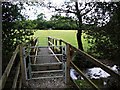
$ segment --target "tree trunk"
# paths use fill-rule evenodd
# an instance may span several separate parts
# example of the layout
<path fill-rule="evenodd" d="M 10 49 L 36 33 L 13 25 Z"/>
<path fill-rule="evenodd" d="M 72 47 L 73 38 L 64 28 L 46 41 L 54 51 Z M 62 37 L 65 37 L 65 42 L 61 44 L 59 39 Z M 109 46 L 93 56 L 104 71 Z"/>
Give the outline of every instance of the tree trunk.
<path fill-rule="evenodd" d="M 82 38 L 81 39 L 82 35 L 82 30 L 78 30 L 77 35 L 78 48 L 83 51 Z"/>
<path fill-rule="evenodd" d="M 80 15 L 80 11 L 78 7 L 78 2 L 75 2 L 76 14 L 76 15 L 78 19 L 78 25 L 77 23 L 78 29 L 77 36 L 78 48 L 82 50 L 83 52 L 82 40 L 81 35 L 82 37 L 82 16 Z"/>

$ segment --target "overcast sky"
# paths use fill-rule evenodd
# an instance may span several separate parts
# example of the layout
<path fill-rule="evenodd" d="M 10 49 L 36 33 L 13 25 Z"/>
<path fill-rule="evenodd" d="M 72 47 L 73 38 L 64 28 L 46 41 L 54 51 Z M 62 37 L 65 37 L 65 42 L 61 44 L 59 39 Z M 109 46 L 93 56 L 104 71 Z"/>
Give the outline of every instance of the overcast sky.
<path fill-rule="evenodd" d="M 49 20 L 51 16 L 55 14 L 55 12 L 52 12 L 46 8 L 48 8 L 40 7 L 40 6 L 27 6 L 26 4 L 24 5 L 25 6 L 26 10 L 22 10 L 22 14 L 25 14 L 26 15 L 29 16 L 29 19 L 34 20 L 34 19 L 37 19 L 37 16 L 38 14 L 43 13 L 45 14 L 47 20 Z M 48 2 L 51 1 L 54 4 L 58 6 L 64 3 L 64 1 L 75 1 L 75 0 L 28 0 L 28 1 L 39 1 L 40 2 L 40 1 Z M 77 0 L 81 2 L 85 1 L 85 0 Z M 110 0 L 100 0 L 100 1 L 110 1 Z M 95 1 L 95 0 L 92 0 L 92 1 Z M 88 0 L 89 2 L 90 0 Z M 99 1 L 99 0 L 96 0 Z M 86 0 L 87 1 L 87 0 Z"/>
<path fill-rule="evenodd" d="M 27 6 L 27 4 L 24 4 L 24 5 L 26 9 L 27 10 L 22 10 L 22 14 L 24 14 L 30 17 L 28 18 L 32 20 L 37 19 L 37 15 L 41 13 L 44 13 L 47 19 L 50 19 L 51 16 L 55 14 L 55 12 L 52 12 L 48 9 L 43 7 L 37 6 Z M 65 0 L 44 0 L 47 2 L 50 1 L 54 3 L 52 4 L 58 5 L 58 6 L 62 4 L 62 2 L 63 4 Z M 66 0 L 67 1 L 69 0 Z"/>

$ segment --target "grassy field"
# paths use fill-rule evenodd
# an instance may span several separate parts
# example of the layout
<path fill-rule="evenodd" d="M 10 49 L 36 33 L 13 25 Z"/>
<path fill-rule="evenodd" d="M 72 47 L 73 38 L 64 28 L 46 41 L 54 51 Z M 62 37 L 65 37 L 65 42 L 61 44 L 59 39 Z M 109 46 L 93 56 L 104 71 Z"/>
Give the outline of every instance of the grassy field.
<path fill-rule="evenodd" d="M 68 42 L 74 46 L 77 47 L 77 42 L 76 35 L 77 31 L 75 30 L 37 30 L 34 35 L 35 37 L 39 37 L 39 45 L 42 46 L 47 46 L 47 37 L 50 36 L 56 38 L 62 39 Z M 83 46 L 84 50 L 86 51 L 88 46 L 87 42 L 82 38 Z"/>

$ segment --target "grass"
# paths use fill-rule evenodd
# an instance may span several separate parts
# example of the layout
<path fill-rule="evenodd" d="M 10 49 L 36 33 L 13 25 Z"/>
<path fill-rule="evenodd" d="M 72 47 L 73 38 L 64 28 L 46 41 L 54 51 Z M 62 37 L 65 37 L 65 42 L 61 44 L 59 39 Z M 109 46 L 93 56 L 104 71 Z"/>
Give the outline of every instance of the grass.
<path fill-rule="evenodd" d="M 78 32 L 75 30 L 37 30 L 34 35 L 35 37 L 39 37 L 39 45 L 42 46 L 47 46 L 47 37 L 50 36 L 56 38 L 63 39 L 63 40 L 68 42 L 73 45 L 73 46 L 78 47 L 77 42 L 76 33 Z M 87 41 L 84 40 L 82 36 L 83 47 L 86 52 L 87 50 L 88 45 Z M 83 35 L 85 35 L 84 33 Z"/>

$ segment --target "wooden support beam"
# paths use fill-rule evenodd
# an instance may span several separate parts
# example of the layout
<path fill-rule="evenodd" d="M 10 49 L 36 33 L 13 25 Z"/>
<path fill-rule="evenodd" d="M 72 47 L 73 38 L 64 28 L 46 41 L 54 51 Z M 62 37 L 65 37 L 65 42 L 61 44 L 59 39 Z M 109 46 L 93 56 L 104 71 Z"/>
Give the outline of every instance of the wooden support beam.
<path fill-rule="evenodd" d="M 85 80 L 86 81 L 94 88 L 97 90 L 100 90 L 99 87 L 94 84 L 90 79 L 86 77 L 82 71 L 71 61 L 72 62 L 70 62 L 73 67 Z"/>
<path fill-rule="evenodd" d="M 87 57 L 85 58 L 89 60 L 96 65 L 101 68 L 114 77 L 120 81 L 120 74 L 117 73 L 107 66 L 98 60 L 88 54 L 83 51 L 79 50 L 81 49 L 76 49 L 76 48 L 72 46 L 72 48 L 73 48 L 77 51 L 82 55 L 85 57 Z"/>
<path fill-rule="evenodd" d="M 5 70 L 5 71 L 2 76 L 0 80 L 0 90 L 2 90 L 2 88 L 4 88 L 6 81 L 9 75 L 14 62 L 17 54 L 19 50 L 19 46 L 18 45 L 15 51 L 14 51 L 12 56 Z"/>
<path fill-rule="evenodd" d="M 25 68 L 23 58 L 23 45 L 20 45 L 20 59 L 21 67 L 22 79 L 22 84 L 26 86 L 26 79 L 25 76 L 26 78 L 25 72 Z"/>
<path fill-rule="evenodd" d="M 60 61 L 51 48 L 48 49 L 51 51 L 51 52 L 55 57 L 58 62 L 60 62 Z"/>
<path fill-rule="evenodd" d="M 62 53 L 62 48 L 61 44 L 62 46 L 62 42 L 63 41 L 59 40 L 59 45 L 61 46 L 60 49 L 60 53 Z"/>
<path fill-rule="evenodd" d="M 66 45 L 67 51 L 66 52 L 67 56 L 66 67 L 66 73 L 65 71 L 66 75 L 66 84 L 68 84 L 69 86 L 70 80 L 70 63 L 71 59 L 70 52 L 70 45 L 68 44 Z"/>
<path fill-rule="evenodd" d="M 26 62 L 26 58 L 28 57 L 24 56 L 23 57 L 24 67 L 25 71 L 25 75 L 26 81 L 28 79 L 27 74 L 27 72 L 26 67 L 27 69 Z M 25 48 L 23 48 L 23 55 L 25 55 Z M 27 56 L 31 53 L 30 52 L 29 50 Z"/>
<path fill-rule="evenodd" d="M 57 46 L 57 40 L 55 40 L 55 46 Z"/>
<path fill-rule="evenodd" d="M 21 89 L 22 85 L 22 76 L 20 76 L 19 87 L 18 85 L 19 90 Z"/>
<path fill-rule="evenodd" d="M 48 46 L 50 46 L 49 40 L 50 42 L 50 37 L 48 37 Z"/>
<path fill-rule="evenodd" d="M 19 61 L 17 68 L 14 80 L 13 79 L 13 83 L 12 88 L 15 89 L 17 84 L 18 77 L 20 73 L 20 63 Z"/>

